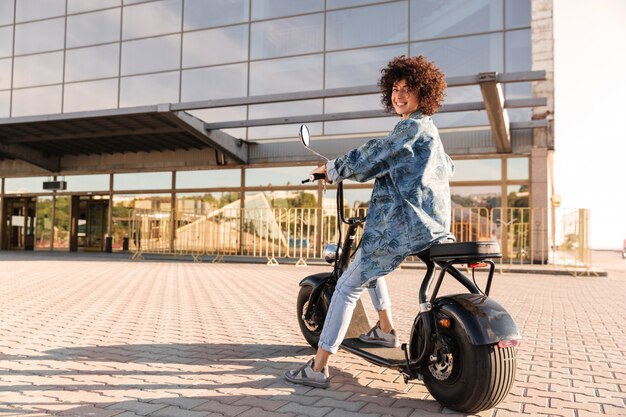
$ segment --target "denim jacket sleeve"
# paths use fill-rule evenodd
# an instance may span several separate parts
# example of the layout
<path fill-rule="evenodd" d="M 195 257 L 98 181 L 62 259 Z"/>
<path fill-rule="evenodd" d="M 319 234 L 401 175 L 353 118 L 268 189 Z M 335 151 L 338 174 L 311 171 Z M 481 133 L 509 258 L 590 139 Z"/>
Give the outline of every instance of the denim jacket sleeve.
<path fill-rule="evenodd" d="M 398 123 L 391 134 L 384 138 L 372 139 L 363 145 L 332 161 L 334 166 L 329 170 L 333 173 L 328 177 L 335 182 L 347 179 L 363 182 L 386 175 L 397 161 L 413 155 L 412 149 L 420 138 L 420 125 L 414 120 L 409 118 Z"/>

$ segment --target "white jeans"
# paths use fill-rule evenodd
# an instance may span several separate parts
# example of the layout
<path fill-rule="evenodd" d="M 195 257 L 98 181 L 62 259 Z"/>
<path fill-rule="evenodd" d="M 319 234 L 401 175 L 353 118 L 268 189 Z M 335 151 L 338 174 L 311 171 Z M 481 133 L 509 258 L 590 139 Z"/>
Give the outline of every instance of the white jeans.
<path fill-rule="evenodd" d="M 359 249 L 347 269 L 340 278 L 336 286 L 325 320 L 318 347 L 330 353 L 336 353 L 348 330 L 354 309 L 358 300 L 366 288 L 361 282 L 361 250 Z M 373 305 L 377 311 L 390 309 L 391 305 L 386 282 L 384 277 L 373 278 L 370 282 L 377 280 L 376 286 L 368 289 Z"/>

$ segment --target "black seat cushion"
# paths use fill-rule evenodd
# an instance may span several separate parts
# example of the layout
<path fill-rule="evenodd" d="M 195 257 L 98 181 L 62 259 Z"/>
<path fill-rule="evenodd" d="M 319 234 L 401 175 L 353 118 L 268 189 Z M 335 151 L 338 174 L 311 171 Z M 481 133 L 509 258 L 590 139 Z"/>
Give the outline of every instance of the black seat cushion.
<path fill-rule="evenodd" d="M 495 241 L 479 241 L 475 242 L 445 243 L 433 245 L 430 249 L 430 257 L 434 260 L 450 260 L 454 259 L 467 260 L 477 260 L 491 258 L 498 258 L 502 257 L 499 243 Z"/>

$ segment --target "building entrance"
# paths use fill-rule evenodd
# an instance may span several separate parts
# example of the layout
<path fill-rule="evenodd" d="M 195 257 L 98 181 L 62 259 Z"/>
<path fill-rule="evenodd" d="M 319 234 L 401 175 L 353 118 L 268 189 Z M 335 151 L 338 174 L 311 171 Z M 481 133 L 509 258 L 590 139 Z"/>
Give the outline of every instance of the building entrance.
<path fill-rule="evenodd" d="M 2 249 L 27 250 L 34 250 L 35 242 L 36 218 L 36 197 L 18 197 L 16 198 L 3 198 L 3 209 L 4 217 L 2 225 L 2 236 L 1 243 Z"/>
<path fill-rule="evenodd" d="M 107 231 L 108 221 L 108 215 L 109 199 L 98 196 L 72 196 L 71 204 L 70 251 L 104 251 L 105 247 L 105 235 Z"/>

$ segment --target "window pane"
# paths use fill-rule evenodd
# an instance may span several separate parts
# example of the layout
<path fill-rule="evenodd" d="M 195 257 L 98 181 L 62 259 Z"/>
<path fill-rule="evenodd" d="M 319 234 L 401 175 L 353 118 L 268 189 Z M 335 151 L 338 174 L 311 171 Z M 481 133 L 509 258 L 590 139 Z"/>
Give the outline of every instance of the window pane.
<path fill-rule="evenodd" d="M 249 109 L 249 119 L 256 119 L 280 117 L 282 116 L 286 117 L 302 115 L 322 114 L 322 99 L 318 100 L 312 100 L 294 101 L 286 103 L 275 103 L 255 105 L 251 105 Z"/>
<path fill-rule="evenodd" d="M 12 55 L 13 47 L 13 26 L 7 26 L 9 27 L 0 28 L 0 57 L 9 57 Z"/>
<path fill-rule="evenodd" d="M 380 70 L 385 67 L 391 58 L 398 55 L 407 54 L 407 48 L 405 44 L 400 46 L 396 46 L 377 48 L 370 48 L 361 50 L 332 53 L 327 53 L 326 66 L 326 88 L 335 88 L 368 85 L 376 85 L 381 75 Z"/>
<path fill-rule="evenodd" d="M 453 211 L 459 207 L 483 207 L 488 208 L 501 207 L 501 190 L 500 186 L 453 186 L 451 189 L 451 197 L 453 204 Z M 454 215 L 453 223 L 460 220 L 459 216 L 464 215 L 460 212 L 456 212 Z M 472 213 L 472 217 L 476 218 L 477 213 Z M 469 212 L 464 214 L 469 216 Z"/>
<path fill-rule="evenodd" d="M 232 62 L 246 61 L 248 57 L 248 25 L 235 26 L 194 32 L 184 34 L 183 41 L 183 67 L 187 68 L 220 64 Z"/>
<path fill-rule="evenodd" d="M 67 191 L 77 192 L 98 191 L 109 191 L 109 175 L 104 175 L 87 175 L 65 176 L 63 178 L 67 183 Z"/>
<path fill-rule="evenodd" d="M 83 12 L 93 10 L 103 9 L 112 7 L 121 6 L 121 0 L 91 0 L 87 2 L 83 0 L 68 0 L 67 8 L 69 14 Z"/>
<path fill-rule="evenodd" d="M 502 0 L 411 0 L 411 39 L 416 40 L 472 33 L 484 32 L 502 29 Z"/>
<path fill-rule="evenodd" d="M 50 179 L 47 177 L 26 177 L 22 178 L 5 178 L 5 191 L 8 193 L 25 193 L 44 192 L 43 187 L 43 182 Z"/>
<path fill-rule="evenodd" d="M 468 86 L 447 88 L 445 92 L 445 104 L 455 103 L 459 103 L 476 102 L 483 101 L 483 97 L 478 85 L 474 85 L 472 86 Z"/>
<path fill-rule="evenodd" d="M 5 118 L 10 117 L 10 91 L 0 91 L 0 118 Z"/>
<path fill-rule="evenodd" d="M 372 95 L 367 95 L 348 97 L 341 97 L 325 99 L 325 113 L 333 113 L 372 110 L 378 110 L 382 109 L 381 98 L 380 94 L 370 94 Z"/>
<path fill-rule="evenodd" d="M 513 186 L 507 186 L 507 203 L 508 207 L 529 207 L 529 187 L 526 185 L 519 186 L 519 185 Z"/>
<path fill-rule="evenodd" d="M 306 179 L 311 171 L 317 167 L 315 166 L 296 166 L 294 167 L 258 168 L 252 168 L 246 169 L 246 186 L 267 186 L 296 185 L 300 185 L 302 179 Z"/>
<path fill-rule="evenodd" d="M 433 119 L 436 125 L 439 129 L 446 128 L 481 126 L 489 126 L 489 120 L 486 111 L 468 111 L 464 112 L 444 113 L 438 113 L 433 116 Z"/>
<path fill-rule="evenodd" d="M 174 72 L 132 77 L 125 77 L 121 79 L 120 107 L 124 107 L 144 105 L 153 105 L 156 103 L 171 103 L 178 102 L 179 84 L 179 71 Z"/>
<path fill-rule="evenodd" d="M 252 141 L 257 140 L 285 139 L 296 140 L 299 129 L 302 124 L 285 124 L 281 125 L 253 127 L 248 128 L 248 139 Z M 308 123 L 307 125 L 310 131 L 311 135 L 320 135 L 322 132 L 322 123 Z M 281 161 L 289 161 L 289 157 L 283 157 Z"/>
<path fill-rule="evenodd" d="M 402 2 L 331 12 L 327 13 L 327 37 L 326 44 L 327 50 L 350 48 L 407 41 L 408 31 L 407 1 Z"/>
<path fill-rule="evenodd" d="M 119 31 L 121 12 L 120 8 L 72 16 L 68 16 L 67 23 L 67 48 L 87 45 L 117 41 L 119 40 Z"/>
<path fill-rule="evenodd" d="M 57 19 L 31 23 L 16 25 L 15 30 L 15 54 L 24 54 L 63 49 L 64 45 L 65 29 L 65 18 Z"/>
<path fill-rule="evenodd" d="M 531 0 L 505 0 L 505 7 L 506 13 L 505 20 L 507 28 L 522 27 L 529 27 L 531 24 Z"/>
<path fill-rule="evenodd" d="M 499 180 L 501 179 L 501 159 L 479 159 L 475 160 L 454 160 L 455 171 L 451 181 L 464 181 Z"/>
<path fill-rule="evenodd" d="M 176 172 L 176 189 L 195 188 L 209 188 L 232 187 L 239 187 L 241 182 L 241 171 L 238 169 L 222 169 L 218 170 L 181 171 Z"/>
<path fill-rule="evenodd" d="M 11 80 L 12 62 L 12 58 L 6 59 L 0 59 L 0 90 L 5 89 L 11 89 Z"/>
<path fill-rule="evenodd" d="M 354 6 L 363 5 L 373 3 L 380 3 L 384 1 L 378 0 L 327 0 L 327 9 L 340 8 Z"/>
<path fill-rule="evenodd" d="M 316 52 L 323 50 L 323 14 L 312 15 L 262 22 L 253 24 L 251 30 L 251 51 L 252 59 L 257 59 Z"/>
<path fill-rule="evenodd" d="M 246 96 L 247 82 L 247 64 L 230 65 L 182 71 L 182 102 L 238 97 Z"/>
<path fill-rule="evenodd" d="M 0 25 L 11 24 L 13 23 L 14 11 L 14 0 L 0 0 Z"/>
<path fill-rule="evenodd" d="M 530 30 L 519 30 L 517 31 L 506 32 L 505 37 L 505 42 L 506 48 L 505 59 L 506 63 L 505 68 L 506 72 L 525 71 L 531 70 L 531 37 Z"/>
<path fill-rule="evenodd" d="M 73 112 L 117 108 L 118 79 L 114 79 L 88 82 L 66 84 L 64 92 L 64 112 Z"/>
<path fill-rule="evenodd" d="M 502 33 L 495 34 L 481 35 L 458 38 L 412 43 L 410 52 L 412 56 L 424 55 L 438 66 L 448 77 L 459 75 L 472 75 L 488 71 L 503 72 Z"/>
<path fill-rule="evenodd" d="M 529 178 L 529 167 L 528 158 L 507 158 L 507 179 L 512 180 L 525 180 Z"/>
<path fill-rule="evenodd" d="M 62 66 L 63 54 L 61 51 L 52 53 L 33 55 L 15 58 L 14 67 L 14 87 L 23 87 L 58 83 L 62 83 L 63 65 Z"/>
<path fill-rule="evenodd" d="M 191 30 L 243 22 L 248 20 L 248 6 L 249 0 L 213 0 L 209 1 L 203 0 L 185 0 L 184 27 L 185 30 Z"/>
<path fill-rule="evenodd" d="M 65 75 L 66 81 L 76 81 L 117 76 L 119 69 L 119 44 L 115 44 L 105 45 L 96 47 L 84 48 L 66 51 L 66 62 Z"/>
<path fill-rule="evenodd" d="M 298 14 L 303 14 L 312 12 L 321 11 L 324 9 L 324 0 L 252 0 L 252 19 L 255 20 L 272 18 Z"/>
<path fill-rule="evenodd" d="M 123 39 L 128 39 L 152 36 L 169 33 L 180 32 L 181 26 L 182 0 L 166 0 L 124 7 L 123 16 Z"/>
<path fill-rule="evenodd" d="M 47 0 L 43 1 L 39 0 L 20 0 L 16 2 L 16 22 L 20 22 L 64 15 L 65 11 L 65 0 Z"/>
<path fill-rule="evenodd" d="M 13 100 L 12 117 L 47 114 L 54 114 L 61 113 L 61 85 L 54 86 L 15 90 L 13 92 Z"/>
<path fill-rule="evenodd" d="M 376 133 L 378 137 L 386 136 L 400 119 L 396 116 L 392 116 L 388 118 L 386 117 L 376 118 L 360 119 L 330 122 L 325 122 L 324 127 L 324 133 L 327 135 L 352 134 L 366 134 Z"/>
<path fill-rule="evenodd" d="M 321 89 L 323 87 L 322 82 L 322 73 L 323 57 L 319 55 L 294 58 L 280 59 L 268 61 L 254 62 L 250 64 L 251 71 L 250 78 L 250 94 L 254 95 L 282 93 Z"/>
<path fill-rule="evenodd" d="M 214 210 L 219 209 L 240 199 L 238 192 L 207 192 L 205 193 L 181 193 L 176 195 L 176 209 L 179 214 L 178 221 L 190 221 L 192 222 L 198 219 L 185 217 L 185 214 L 191 214 L 202 215 L 211 214 L 215 215 L 218 213 L 212 213 Z M 234 212 L 238 211 L 239 206 L 237 203 L 233 210 Z M 179 229 L 179 233 L 185 233 L 185 229 Z M 181 236 L 178 234 L 177 239 Z"/>
<path fill-rule="evenodd" d="M 122 43 L 122 75 L 126 75 L 175 69 L 179 67 L 180 59 L 180 35 L 174 35 L 126 42 Z"/>
<path fill-rule="evenodd" d="M 171 172 L 150 172 L 146 173 L 128 173 L 114 174 L 114 190 L 143 190 L 170 189 L 172 185 L 171 180 L 172 176 Z"/>

